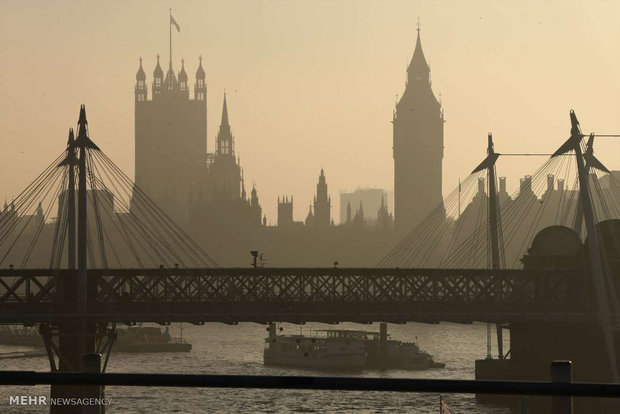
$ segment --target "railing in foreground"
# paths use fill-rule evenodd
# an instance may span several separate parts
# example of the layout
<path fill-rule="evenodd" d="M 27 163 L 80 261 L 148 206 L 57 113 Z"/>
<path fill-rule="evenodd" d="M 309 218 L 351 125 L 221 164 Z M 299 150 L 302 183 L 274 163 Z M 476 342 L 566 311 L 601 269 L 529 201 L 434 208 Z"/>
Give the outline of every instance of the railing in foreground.
<path fill-rule="evenodd" d="M 82 385 L 180 387 L 281 389 L 364 391 L 456 393 L 497 394 L 592 397 L 609 398 L 620 398 L 620 383 L 574 383 L 523 381 L 457 380 L 385 378 L 302 376 L 221 375 L 118 373 L 38 372 L 30 371 L 0 371 L 0 385 Z"/>

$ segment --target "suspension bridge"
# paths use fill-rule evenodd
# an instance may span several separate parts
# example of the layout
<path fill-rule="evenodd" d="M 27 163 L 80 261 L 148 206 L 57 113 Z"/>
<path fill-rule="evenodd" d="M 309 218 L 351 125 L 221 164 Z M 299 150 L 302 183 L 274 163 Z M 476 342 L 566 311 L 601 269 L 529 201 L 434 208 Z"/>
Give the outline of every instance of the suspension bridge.
<path fill-rule="evenodd" d="M 532 175 L 523 179 L 519 191 L 509 197 L 497 176 L 496 163 L 503 156 L 518 155 L 496 152 L 491 134 L 488 138 L 487 158 L 423 221 L 390 250 L 376 268 L 222 268 L 154 203 L 90 139 L 85 108 L 81 106 L 76 137 L 71 129 L 66 149 L 0 213 L 0 289 L 0 323 L 40 324 L 52 370 L 72 371 L 81 370 L 81 355 L 96 352 L 108 353 L 113 344 L 115 323 L 223 322 L 227 323 L 284 321 L 302 323 L 310 321 L 370 323 L 374 321 L 469 322 L 480 321 L 497 324 L 499 359 L 505 359 L 501 338 L 504 325 L 518 328 L 543 323 L 561 330 L 575 324 L 600 326 L 613 379 L 617 379 L 616 342 L 619 312 L 616 282 L 620 268 L 620 183 L 594 155 L 595 134 L 590 134 L 585 144 L 576 115 L 571 111 L 571 136 L 554 154 L 541 154 L 550 158 Z M 598 174 L 610 178 L 602 187 Z M 521 338 L 529 338 L 522 328 Z"/>

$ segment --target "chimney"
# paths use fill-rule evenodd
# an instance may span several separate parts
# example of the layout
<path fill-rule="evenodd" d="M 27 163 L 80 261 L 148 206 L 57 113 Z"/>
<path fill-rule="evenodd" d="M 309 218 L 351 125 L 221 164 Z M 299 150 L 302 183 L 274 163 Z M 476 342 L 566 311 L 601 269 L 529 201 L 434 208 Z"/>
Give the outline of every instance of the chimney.
<path fill-rule="evenodd" d="M 548 174 L 547 177 L 547 190 L 548 192 L 552 192 L 554 189 L 554 184 L 555 178 L 553 174 Z"/>
<path fill-rule="evenodd" d="M 530 191 L 531 193 L 531 176 L 527 175 L 520 179 L 520 193 L 522 193 L 526 191 Z"/>
<path fill-rule="evenodd" d="M 478 178 L 478 191 L 480 194 L 484 194 L 485 192 L 485 179 L 481 177 L 482 178 Z"/>
<path fill-rule="evenodd" d="M 560 192 L 564 190 L 564 179 L 558 179 L 557 182 L 557 187 Z"/>
<path fill-rule="evenodd" d="M 506 177 L 500 177 L 499 180 L 499 191 L 505 193 L 506 191 Z"/>

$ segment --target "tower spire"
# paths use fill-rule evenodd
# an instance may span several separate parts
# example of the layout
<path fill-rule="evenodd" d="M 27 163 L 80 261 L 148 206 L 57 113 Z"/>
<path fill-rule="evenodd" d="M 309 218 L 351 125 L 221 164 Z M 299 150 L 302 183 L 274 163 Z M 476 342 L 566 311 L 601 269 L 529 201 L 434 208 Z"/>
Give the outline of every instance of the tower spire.
<path fill-rule="evenodd" d="M 225 125 L 227 126 L 229 125 L 228 116 L 227 103 L 226 96 L 226 92 L 224 92 L 223 108 L 222 113 L 221 125 Z"/>
<path fill-rule="evenodd" d="M 416 43 L 413 55 L 408 68 L 409 80 L 410 81 L 422 79 L 430 80 L 430 68 L 426 60 L 422 49 L 420 31 L 421 32 L 419 18 L 416 29 L 417 33 Z"/>

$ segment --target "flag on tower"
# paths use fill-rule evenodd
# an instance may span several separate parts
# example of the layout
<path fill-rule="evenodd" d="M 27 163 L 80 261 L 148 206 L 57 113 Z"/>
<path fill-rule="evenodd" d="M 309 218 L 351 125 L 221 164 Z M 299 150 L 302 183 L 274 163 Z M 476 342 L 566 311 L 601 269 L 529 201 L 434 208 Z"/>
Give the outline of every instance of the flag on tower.
<path fill-rule="evenodd" d="M 170 24 L 175 26 L 178 32 L 180 32 L 180 27 L 179 25 L 172 16 L 171 14 L 170 17 Z"/>

